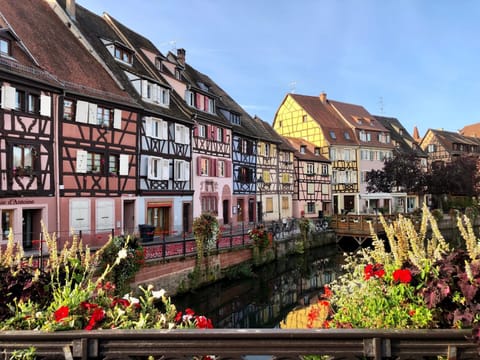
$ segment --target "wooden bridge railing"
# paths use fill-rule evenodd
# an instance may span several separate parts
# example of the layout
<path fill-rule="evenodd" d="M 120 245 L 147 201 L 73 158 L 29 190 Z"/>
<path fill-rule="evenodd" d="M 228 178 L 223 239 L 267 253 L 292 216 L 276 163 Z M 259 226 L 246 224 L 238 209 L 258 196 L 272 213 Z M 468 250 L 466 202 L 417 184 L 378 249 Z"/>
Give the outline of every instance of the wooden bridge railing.
<path fill-rule="evenodd" d="M 479 358 L 478 345 L 470 341 L 471 330 L 384 330 L 350 329 L 289 330 L 277 329 L 210 329 L 208 330 L 123 330 L 71 331 L 48 333 L 33 331 L 0 331 L 0 351 L 7 359 L 13 351 L 35 346 L 37 358 L 48 359 L 146 359 L 150 356 L 156 359 L 172 359 L 201 358 L 208 355 L 213 359 L 243 359 L 247 355 L 266 355 L 272 358 L 291 359 L 298 359 L 300 355 L 329 355 L 333 359 L 351 359 L 366 358 L 378 360 L 386 358 L 391 359 L 430 359 L 440 355 L 447 359 L 465 360 Z"/>

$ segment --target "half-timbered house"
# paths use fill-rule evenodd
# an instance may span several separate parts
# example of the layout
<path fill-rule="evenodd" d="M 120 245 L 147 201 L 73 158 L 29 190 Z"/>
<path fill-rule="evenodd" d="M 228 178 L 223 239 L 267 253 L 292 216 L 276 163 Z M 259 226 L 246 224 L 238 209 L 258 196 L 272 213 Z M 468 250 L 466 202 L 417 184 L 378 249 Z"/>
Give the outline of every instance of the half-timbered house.
<path fill-rule="evenodd" d="M 318 96 L 310 96 L 295 94 L 287 94 L 276 113 L 273 124 L 274 129 L 282 136 L 307 140 L 319 148 L 320 154 L 331 161 L 332 173 L 332 184 L 333 210 L 335 214 L 344 211 L 355 211 L 355 206 L 359 191 L 358 176 L 358 161 L 357 156 L 358 142 L 354 132 L 345 122 L 327 101 L 325 93 Z"/>
<path fill-rule="evenodd" d="M 91 51 L 75 33 L 75 26 L 67 16 L 63 16 L 60 8 L 53 3 L 42 1 L 13 3 L 3 0 L 0 9 L 3 19 L 18 39 L 21 50 L 33 59 L 33 63 L 41 68 L 48 79 L 57 81 L 58 93 L 24 85 L 37 71 L 24 69 L 23 89 L 12 81 L 9 88 L 5 85 L 5 107 L 10 108 L 11 88 L 15 88 L 15 98 L 21 101 L 13 108 L 22 116 L 13 116 L 25 130 L 20 134 L 8 130 L 8 136 L 17 136 L 23 141 L 20 149 L 12 148 L 15 155 L 7 165 L 11 173 L 15 168 L 14 190 L 17 197 L 27 195 L 23 190 L 36 191 L 37 195 L 51 196 L 49 209 L 37 206 L 36 201 L 21 199 L 18 203 L 25 203 L 28 207 L 18 209 L 13 223 L 22 224 L 21 231 L 24 242 L 29 245 L 28 233 L 32 232 L 31 238 L 38 240 L 43 213 L 48 210 L 46 226 L 49 231 L 56 231 L 60 247 L 71 235 L 71 231 L 82 232 L 84 241 L 94 246 L 103 244 L 113 232 L 117 234 L 123 232 L 124 205 L 122 196 L 135 193 L 136 153 L 135 149 L 136 119 L 135 107 L 132 100 L 119 86 L 104 67 L 92 57 Z M 35 185 L 38 177 L 44 185 Z M 13 52 L 9 56 L 16 60 Z M 22 178 L 15 182 L 15 177 Z M 34 131 L 40 134 L 33 136 Z"/>
<path fill-rule="evenodd" d="M 300 217 L 313 218 L 331 214 L 332 193 L 331 192 L 331 162 L 321 154 L 319 147 L 303 139 L 287 137 L 287 139 L 296 150 L 294 156 L 294 169 L 295 173 L 293 199 L 293 216 L 298 218 Z"/>
<path fill-rule="evenodd" d="M 286 218 L 292 217 L 292 201 L 294 173 L 293 158 L 294 149 L 285 139 L 273 130 L 270 124 L 255 116 L 254 120 L 259 138 L 257 144 L 257 164 L 256 169 L 258 204 L 257 202 L 258 221 L 270 221 L 277 220 L 281 221 Z"/>
<path fill-rule="evenodd" d="M 60 93 L 60 84 L 47 72 L 41 69 L 37 61 L 31 54 L 20 36 L 26 36 L 16 25 L 18 23 L 11 18 L 13 26 L 5 19 L 10 18 L 8 9 L 1 7 L 0 12 L 0 161 L 0 247 L 5 246 L 10 234 L 26 250 L 32 249 L 35 240 L 40 239 L 42 221 L 46 226 L 55 227 L 56 213 L 54 163 L 55 110 L 54 106 Z"/>
<path fill-rule="evenodd" d="M 191 132 L 193 122 L 179 107 L 171 87 L 159 72 L 157 67 L 162 55 L 149 40 L 128 28 L 107 14 L 100 17 L 77 5 L 76 20 L 82 32 L 101 59 L 105 62 L 120 84 L 142 107 L 137 122 L 138 126 L 136 146 L 138 153 L 138 166 L 136 191 L 138 196 L 130 201 L 135 201 L 136 211 L 134 215 L 136 220 L 131 225 L 141 225 L 146 224 L 154 227 L 154 234 L 158 236 L 166 234 L 179 234 L 191 230 L 193 193 L 191 177 L 191 161 L 192 157 Z"/>
<path fill-rule="evenodd" d="M 182 100 L 182 106 L 185 112 L 194 120 L 193 135 L 192 177 L 195 190 L 193 210 L 194 217 L 198 217 L 203 213 L 210 213 L 217 217 L 220 224 L 226 225 L 232 222 L 231 204 L 232 198 L 231 125 L 220 115 L 219 96 L 215 90 L 215 86 L 210 78 L 193 68 L 186 62 L 186 49 L 178 49 L 175 55 L 170 52 L 162 63 L 162 71 L 165 77 L 175 91 Z"/>

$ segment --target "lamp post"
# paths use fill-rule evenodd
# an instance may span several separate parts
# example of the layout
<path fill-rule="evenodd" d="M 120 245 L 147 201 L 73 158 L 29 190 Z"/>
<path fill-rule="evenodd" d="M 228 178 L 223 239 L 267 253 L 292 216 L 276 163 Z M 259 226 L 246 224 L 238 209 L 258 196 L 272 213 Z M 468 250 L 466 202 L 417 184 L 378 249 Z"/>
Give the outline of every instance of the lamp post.
<path fill-rule="evenodd" d="M 257 202 L 258 216 L 257 214 L 258 221 L 259 223 L 263 223 L 263 211 L 262 194 L 262 190 L 264 185 L 264 181 L 261 175 L 257 180 L 257 190 L 259 190 L 260 199 Z"/>

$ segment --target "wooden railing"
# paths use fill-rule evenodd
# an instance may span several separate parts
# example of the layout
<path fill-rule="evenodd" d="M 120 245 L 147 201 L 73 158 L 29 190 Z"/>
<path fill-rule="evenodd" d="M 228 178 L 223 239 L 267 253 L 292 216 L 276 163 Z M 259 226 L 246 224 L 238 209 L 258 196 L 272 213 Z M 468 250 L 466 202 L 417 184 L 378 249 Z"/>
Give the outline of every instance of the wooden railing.
<path fill-rule="evenodd" d="M 467 330 L 383 330 L 349 329 L 294 330 L 272 329 L 211 329 L 209 330 L 124 330 L 70 331 L 50 333 L 35 331 L 0 331 L 0 351 L 7 359 L 13 351 L 35 347 L 37 358 L 48 359 L 146 359 L 151 356 L 156 359 L 182 359 L 208 355 L 223 359 L 242 359 L 248 355 L 266 355 L 272 358 L 297 359 L 302 355 L 328 355 L 335 359 L 351 359 L 366 358 L 378 360 L 383 359 L 425 359 L 440 356 L 450 360 L 479 359 L 478 345 L 470 341 L 471 331 Z"/>

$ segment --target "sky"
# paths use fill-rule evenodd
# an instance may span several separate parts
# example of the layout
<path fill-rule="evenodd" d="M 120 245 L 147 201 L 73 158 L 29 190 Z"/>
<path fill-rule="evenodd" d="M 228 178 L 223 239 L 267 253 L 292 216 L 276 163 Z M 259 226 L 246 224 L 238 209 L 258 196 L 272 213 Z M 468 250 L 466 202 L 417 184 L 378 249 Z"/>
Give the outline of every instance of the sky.
<path fill-rule="evenodd" d="M 100 16 L 104 11 L 133 30 L 149 39 L 164 55 L 179 48 L 185 49 L 187 63 L 213 80 L 252 116 L 256 115 L 271 124 L 277 110 L 288 93 L 316 96 L 325 91 L 329 99 L 363 106 L 370 114 L 396 117 L 412 135 L 414 126 L 418 128 L 422 137 L 429 128 L 457 131 L 469 124 L 480 122 L 480 1 L 470 0 L 240 0 L 76 0 L 79 4 Z"/>

